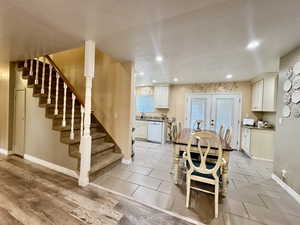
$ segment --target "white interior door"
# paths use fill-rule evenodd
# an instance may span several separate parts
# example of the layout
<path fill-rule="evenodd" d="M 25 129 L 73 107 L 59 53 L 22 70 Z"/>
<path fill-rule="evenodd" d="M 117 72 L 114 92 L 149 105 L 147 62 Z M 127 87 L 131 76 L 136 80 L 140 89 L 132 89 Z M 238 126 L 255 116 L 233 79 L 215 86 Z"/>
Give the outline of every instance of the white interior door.
<path fill-rule="evenodd" d="M 187 97 L 186 123 L 185 127 L 191 128 L 195 128 L 194 125 L 196 120 L 203 120 L 204 122 L 200 129 L 213 130 L 218 131 L 221 125 L 224 125 L 225 129 L 230 128 L 232 129 L 232 133 L 233 135 L 231 144 L 233 148 L 239 148 L 240 126 L 240 97 L 237 93 L 236 95 L 232 94 L 192 94 Z"/>
<path fill-rule="evenodd" d="M 16 90 L 15 93 L 15 111 L 14 130 L 14 146 L 13 150 L 14 154 L 20 155 L 22 156 L 24 155 L 25 141 L 24 137 L 25 133 L 25 91 L 23 90 Z"/>

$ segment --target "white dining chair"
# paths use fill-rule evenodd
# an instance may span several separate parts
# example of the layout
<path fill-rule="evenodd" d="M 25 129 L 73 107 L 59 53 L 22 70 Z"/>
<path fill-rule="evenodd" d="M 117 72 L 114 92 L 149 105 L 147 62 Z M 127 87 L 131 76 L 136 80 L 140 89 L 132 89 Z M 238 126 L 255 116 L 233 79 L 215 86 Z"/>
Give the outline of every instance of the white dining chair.
<path fill-rule="evenodd" d="M 224 135 L 224 140 L 226 144 L 230 144 L 232 139 L 232 130 L 233 129 L 230 128 L 226 129 L 225 136 Z"/>
<path fill-rule="evenodd" d="M 219 189 L 219 179 L 221 172 L 220 168 L 222 161 L 222 148 L 220 138 L 210 132 L 204 131 L 200 131 L 192 134 L 189 140 L 187 148 L 185 157 L 187 161 L 186 183 L 187 187 L 186 203 L 186 207 L 189 208 L 190 198 L 190 189 L 193 189 L 207 193 L 215 195 L 215 216 L 217 219 L 218 215 Z M 191 186 L 191 180 L 198 182 L 214 185 L 214 192 L 198 188 Z M 215 147 L 214 151 L 216 151 L 217 159 L 214 164 L 207 161 L 207 157 L 212 145 Z M 198 142 L 197 147 L 193 147 L 193 153 L 197 148 L 200 156 L 198 161 L 191 157 L 191 151 L 192 145 L 195 141 L 195 138 Z M 207 147 L 201 147 L 201 143 L 206 143 Z"/>

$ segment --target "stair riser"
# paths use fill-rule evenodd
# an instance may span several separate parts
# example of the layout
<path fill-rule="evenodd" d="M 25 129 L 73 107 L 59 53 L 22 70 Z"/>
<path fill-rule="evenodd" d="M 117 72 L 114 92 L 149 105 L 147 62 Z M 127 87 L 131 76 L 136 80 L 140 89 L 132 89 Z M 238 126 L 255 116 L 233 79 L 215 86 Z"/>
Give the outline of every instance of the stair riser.
<path fill-rule="evenodd" d="M 48 100 L 47 96 L 40 96 L 39 99 L 39 104 L 42 105 L 47 103 L 47 98 Z M 58 98 L 58 104 L 61 104 L 59 105 L 63 104 L 64 99 L 62 98 Z M 55 104 L 55 97 L 53 96 L 53 97 L 49 99 L 51 99 L 51 103 L 54 104 Z M 73 98 L 70 97 L 66 98 L 67 103 L 68 102 L 70 102 L 73 100 L 71 99 Z M 77 100 L 76 103 L 77 104 L 79 104 Z"/>
<path fill-rule="evenodd" d="M 56 126 L 58 126 L 62 124 L 62 119 L 53 119 L 53 124 L 52 122 L 54 128 L 55 125 Z M 75 120 L 74 118 L 74 123 L 81 123 L 81 119 L 80 118 L 76 118 Z M 71 119 L 66 119 L 66 125 L 70 125 L 71 123 Z"/>
<path fill-rule="evenodd" d="M 46 108 L 46 114 L 49 115 L 53 115 L 55 110 L 55 108 Z M 66 112 L 67 114 L 71 114 L 72 112 L 72 108 L 70 107 L 66 107 Z M 81 108 L 75 107 L 75 111 L 74 109 L 75 114 L 80 114 L 81 110 L 79 109 Z M 61 114 L 63 113 L 63 107 L 59 107 L 58 109 L 58 113 Z M 71 104 L 70 102 L 69 104 Z M 68 103 L 67 104 L 68 106 Z"/>
<path fill-rule="evenodd" d="M 61 121 L 63 117 L 62 114 L 55 115 L 53 114 L 49 114 L 45 113 L 47 118 L 56 119 L 61 119 Z M 79 114 L 75 114 L 74 117 L 76 119 L 80 119 L 81 117 L 81 115 Z M 67 119 L 71 119 L 72 116 L 70 114 L 66 114 L 65 117 Z"/>
<path fill-rule="evenodd" d="M 40 94 L 41 92 L 41 87 L 35 86 L 33 88 L 33 94 Z M 60 88 L 58 94 L 59 98 L 63 98 L 64 94 L 64 89 L 62 88 Z M 70 89 L 67 89 L 66 97 L 67 95 L 67 97 L 71 97 L 72 95 L 72 91 L 71 93 Z M 54 96 L 55 98 L 56 94 L 56 89 L 51 89 L 51 96 Z M 46 92 L 44 94 L 48 95 L 48 91 L 47 89 L 43 90 Z"/>
<path fill-rule="evenodd" d="M 61 131 L 61 137 L 69 137 L 70 135 L 70 130 L 66 131 Z M 91 135 L 94 133 L 99 132 L 98 128 L 90 128 Z M 75 136 L 79 136 L 80 134 L 80 130 L 74 130 L 74 134 Z"/>
<path fill-rule="evenodd" d="M 29 84 L 33 84 L 35 80 L 35 75 L 31 76 L 23 76 L 24 79 L 27 79 L 28 83 Z M 56 85 L 56 75 L 52 75 L 51 82 L 51 83 Z M 49 77 L 50 76 L 46 75 L 45 76 L 44 82 L 47 83 L 45 82 L 49 83 Z M 42 82 L 42 75 L 39 75 L 38 78 L 38 83 L 41 84 Z M 61 84 L 63 84 L 63 81 L 60 77 L 59 82 Z"/>

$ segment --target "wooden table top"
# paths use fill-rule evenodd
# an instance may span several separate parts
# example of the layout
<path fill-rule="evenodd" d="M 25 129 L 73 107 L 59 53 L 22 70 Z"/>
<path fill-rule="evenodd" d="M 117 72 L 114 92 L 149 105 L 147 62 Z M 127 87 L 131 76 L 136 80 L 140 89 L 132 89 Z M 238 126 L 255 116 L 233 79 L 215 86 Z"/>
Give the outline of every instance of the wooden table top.
<path fill-rule="evenodd" d="M 184 128 L 181 132 L 180 136 L 173 142 L 176 145 L 188 145 L 188 142 L 192 132 L 193 132 L 193 130 L 189 128 Z M 221 143 L 223 151 L 233 151 L 232 147 L 227 143 L 223 140 L 221 140 Z M 201 144 L 201 147 L 205 148 L 207 145 L 208 144 L 205 143 Z M 211 132 L 216 135 L 218 134 L 214 131 L 208 130 L 204 130 L 210 132 Z M 211 148 L 212 149 L 217 149 L 217 146 L 212 145 Z M 197 146 L 196 140 L 195 143 L 192 144 L 192 146 Z"/>

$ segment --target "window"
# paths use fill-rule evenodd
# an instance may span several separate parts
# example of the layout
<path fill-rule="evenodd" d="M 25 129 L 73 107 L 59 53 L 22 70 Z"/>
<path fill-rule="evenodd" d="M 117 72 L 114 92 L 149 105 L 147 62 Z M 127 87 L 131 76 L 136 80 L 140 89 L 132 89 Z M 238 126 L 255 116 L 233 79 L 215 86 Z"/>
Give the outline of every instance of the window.
<path fill-rule="evenodd" d="M 136 101 L 136 111 L 139 112 L 143 112 L 145 113 L 150 112 L 154 112 L 154 96 L 152 95 L 145 95 L 143 96 L 137 96 Z"/>

